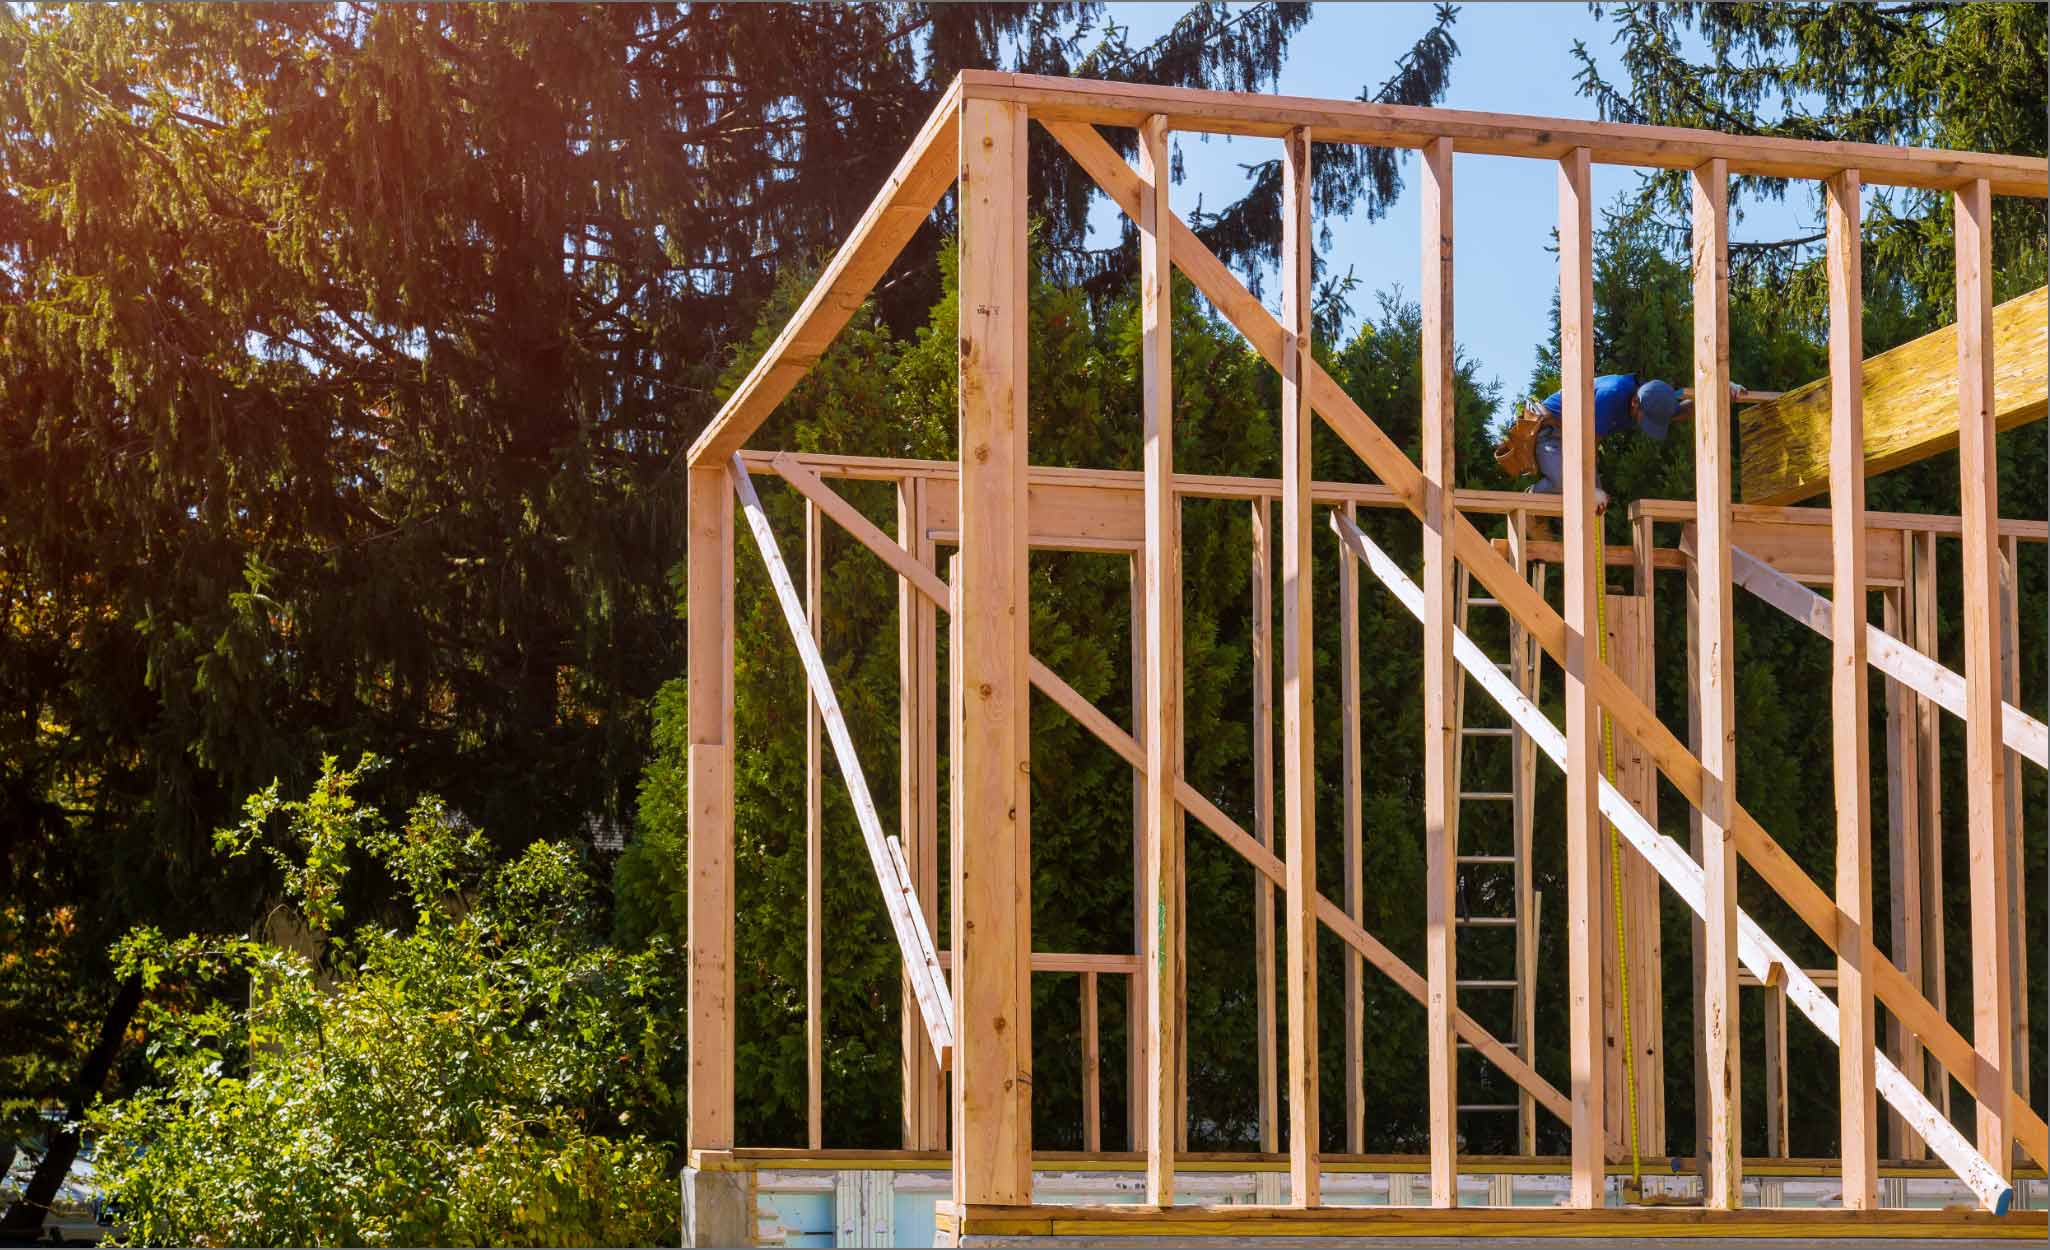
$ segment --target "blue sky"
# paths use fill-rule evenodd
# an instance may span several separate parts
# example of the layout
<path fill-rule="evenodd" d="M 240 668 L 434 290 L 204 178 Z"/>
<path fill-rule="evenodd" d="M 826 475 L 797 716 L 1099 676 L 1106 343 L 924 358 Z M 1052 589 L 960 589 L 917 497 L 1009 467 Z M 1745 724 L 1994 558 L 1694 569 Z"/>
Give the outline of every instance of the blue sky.
<path fill-rule="evenodd" d="M 1537 342 L 1550 331 L 1549 312 L 1557 281 L 1557 255 L 1547 251 L 1557 219 L 1555 166 L 1550 162 L 1463 154 L 1454 160 L 1455 339 L 1479 363 L 1481 379 L 1500 379 L 1505 401 L 1518 397 L 1527 384 Z M 1606 25 L 1594 21 L 1585 3 L 1466 3 L 1452 32 L 1459 47 L 1442 107 L 1596 120 L 1595 104 L 1577 94 L 1573 42 L 1583 40 L 1613 83 L 1625 81 Z M 1397 58 L 1433 23 L 1433 6 L 1427 3 L 1321 3 L 1294 42 L 1276 89 L 1280 93 L 1352 100 L 1387 79 Z M 1331 272 L 1352 270 L 1359 283 L 1351 299 L 1356 316 L 1376 310 L 1378 292 L 1398 286 L 1412 299 L 1418 290 L 1420 257 L 1416 158 L 1405 154 L 1403 194 L 1383 219 L 1369 224 L 1361 217 L 1332 222 Z M 1171 191 L 1176 210 L 1186 216 L 1199 202 L 1215 210 L 1244 192 L 1241 164 L 1273 157 L 1279 146 L 1269 139 L 1179 136 L 1187 178 Z M 1812 197 L 1790 193 L 1786 202 L 1744 203 L 1731 232 L 1736 239 L 1770 239 L 1806 233 L 1818 219 Z M 1112 3 L 1109 11 L 1137 46 L 1160 34 L 1186 9 L 1179 3 Z M 1598 209 L 1637 184 L 1638 173 L 1630 168 L 1596 165 L 1592 176 Z M 1116 222 L 1116 209 L 1101 203 L 1097 222 L 1106 232 Z M 1269 282 L 1267 300 L 1278 300 L 1278 285 Z"/>

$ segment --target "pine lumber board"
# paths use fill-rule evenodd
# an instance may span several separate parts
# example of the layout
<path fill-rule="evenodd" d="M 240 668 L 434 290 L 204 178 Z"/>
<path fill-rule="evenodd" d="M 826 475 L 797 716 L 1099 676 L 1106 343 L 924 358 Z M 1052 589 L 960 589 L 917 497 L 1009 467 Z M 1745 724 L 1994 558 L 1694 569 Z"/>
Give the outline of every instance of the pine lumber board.
<path fill-rule="evenodd" d="M 962 103 L 959 127 L 958 445 L 961 450 L 958 610 L 961 730 L 950 751 L 961 778 L 951 797 L 963 827 L 952 854 L 955 1035 L 953 1124 L 955 1198 L 964 1201 L 1030 1201 L 1032 1134 L 1030 696 L 1024 668 L 1029 646 L 1028 450 L 1029 400 L 1028 306 L 1030 278 L 1026 210 L 1028 123 L 1021 106 L 973 99 Z"/>
<path fill-rule="evenodd" d="M 1454 821 L 1458 722 L 1453 710 L 1457 670 L 1452 654 L 1456 562 L 1453 555 L 1451 485 L 1455 480 L 1453 301 L 1453 153 L 1450 139 L 1438 139 L 1423 150 L 1421 213 L 1422 465 L 1426 497 L 1423 533 L 1425 608 L 1423 619 L 1424 827 L 1426 868 L 1427 1096 L 1431 1180 L 1430 1197 L 1433 1207 L 1458 1206 L 1458 1055 L 1449 1017 L 1456 1008 L 1457 834 Z"/>
<path fill-rule="evenodd" d="M 734 1144 L 735 1015 L 733 806 L 734 786 L 734 584 L 733 497 L 724 463 L 688 470 L 686 580 L 687 618 L 687 765 L 688 779 L 687 1012 L 690 1047 L 686 1083 L 687 1104 L 686 1145 L 693 1150 L 729 1150 Z"/>
<path fill-rule="evenodd" d="M 805 760 L 805 1030 L 807 1085 L 807 1142 L 812 1149 L 823 1148 L 824 954 L 823 723 L 816 700 L 807 701 Z M 804 609 L 814 647 L 823 648 L 823 538 L 816 506 L 807 503 L 804 512 Z"/>
<path fill-rule="evenodd" d="M 1181 1026 L 1180 911 L 1183 873 L 1181 815 L 1174 791 L 1181 769 L 1183 675 L 1180 617 L 1182 589 L 1180 503 L 1172 488 L 1175 437 L 1171 355 L 1172 269 L 1164 220 L 1169 214 L 1167 136 L 1162 119 L 1150 118 L 1140 129 L 1140 156 L 1152 190 L 1141 206 L 1142 411 L 1145 545 L 1143 555 L 1146 653 L 1142 679 L 1146 690 L 1145 893 L 1154 928 L 1146 973 L 1149 1059 L 1146 1084 L 1148 1202 L 1173 1203 L 1176 1136 L 1181 1120 L 1177 1081 Z"/>
<path fill-rule="evenodd" d="M 1171 87 L 968 69 L 958 79 L 963 96 L 1024 102 L 1036 121 L 1135 127 L 1147 116 L 1165 114 L 1173 131 L 1281 137 L 1300 126 L 1310 129 L 1320 142 L 1420 149 L 1440 138 L 1451 138 L 1456 152 L 1558 160 L 1577 149 L 1587 150 L 1591 162 L 1689 171 L 1720 156 L 1732 173 L 1808 179 L 1826 178 L 1847 167 L 1859 168 L 1871 183 L 1949 190 L 1975 178 L 1988 178 L 1995 194 L 2042 199 L 2050 194 L 2050 172 L 2040 157 L 1726 134 L 1711 130 L 1597 122 L 1501 113 Z"/>
<path fill-rule="evenodd" d="M 1342 900 L 1345 912 L 1357 922 L 1364 923 L 1364 810 L 1362 736 L 1362 687 L 1358 573 L 1353 561 L 1341 561 L 1339 581 L 1341 738 Z M 1345 1142 L 1350 1153 L 1365 1152 L 1366 1113 L 1365 964 L 1358 951 L 1347 947 L 1343 952 L 1343 1005 Z"/>
<path fill-rule="evenodd" d="M 1782 1208 L 1730 1211 L 1669 1207 L 1585 1210 L 1529 1207 L 1455 1209 L 1331 1207 L 1309 1210 L 1242 1205 L 1153 1207 L 1141 1206 L 1076 1206 L 962 1207 L 942 1202 L 934 1213 L 942 1245 L 961 1237 L 1014 1238 L 1061 1237 L 1082 1244 L 1140 1237 L 1156 1239 L 1152 1244 L 1176 1244 L 1199 1238 L 1218 1244 L 1267 1244 L 1271 1238 L 1327 1238 L 1339 1242 L 1404 1238 L 1448 1242 L 1494 1239 L 1615 1238 L 1620 1243 L 1669 1240 L 1775 1238 L 1811 1245 L 1832 1238 L 1911 1238 L 1917 1246 L 1944 1239 L 2042 1241 L 2047 1223 L 2041 1211 L 1998 1216 L 1983 1212 L 1888 1210 L 1867 1212 Z"/>
<path fill-rule="evenodd" d="M 1571 1206 L 1590 1209 L 1605 1204 L 1600 1133 L 1606 1120 L 1601 1021 L 1602 888 L 1598 806 L 1602 701 L 1591 684 L 1601 660 L 1590 645 L 1597 629 L 1599 588 L 1607 569 L 1596 562 L 1596 527 L 1603 522 L 1593 511 L 1595 454 L 1592 259 L 1592 197 L 1589 150 L 1580 146 L 1560 158 L 1558 172 L 1562 440 L 1565 645 L 1559 658 L 1565 675 L 1567 947 L 1569 952 L 1567 1022 L 1573 1099 Z"/>
<path fill-rule="evenodd" d="M 1843 1205 L 1847 1209 L 1870 1209 L 1878 1206 L 1877 1158 L 1878 1138 L 1873 1047 L 1878 1035 L 1869 968 L 1873 960 L 1869 749 L 1870 734 L 1864 510 L 1865 408 L 1863 400 L 1861 178 L 1853 168 L 1827 181 L 1826 267 L 1828 282 L 1831 417 L 1828 464 L 1832 540 L 1831 675 L 1832 762 L 1836 839 L 1835 901 L 1839 917 L 1838 967 L 1840 1143 L 1844 1169 Z"/>
<path fill-rule="evenodd" d="M 2012 934 L 2008 913 L 2014 901 L 2005 819 L 2006 754 L 2003 747 L 1998 603 L 2001 557 L 1998 548 L 1997 364 L 1989 355 L 1993 220 L 1989 188 L 1981 181 L 1954 194 L 1957 333 L 1954 353 L 1956 414 L 1958 418 L 1965 694 L 1965 758 L 1971 946 L 1973 1042 L 1982 1065 L 2005 1083 L 2013 1072 Z M 1981 1089 L 1976 1117 L 1979 1147 L 2006 1175 L 2012 1176 L 2013 1103 L 2027 1101 L 2000 1096 L 1999 1090 Z"/>
<path fill-rule="evenodd" d="M 1320 1205 L 1320 1086 L 1316 888 L 1316 759 L 1314 745 L 1313 499 L 1310 492 L 1314 419 L 1309 392 L 1312 322 L 1311 132 L 1298 126 L 1283 137 L 1281 270 L 1285 339 L 1280 360 L 1281 416 L 1282 761 L 1285 941 L 1290 1202 L 1299 1208 Z"/>
<path fill-rule="evenodd" d="M 1273 536 L 1271 499 L 1262 495 L 1250 504 L 1250 639 L 1253 688 L 1251 704 L 1253 737 L 1252 764 L 1254 833 L 1259 844 L 1271 851 L 1274 845 L 1274 761 L 1272 595 L 1271 583 Z M 1279 1091 L 1277 1069 L 1277 1016 L 1274 955 L 1275 907 L 1274 881 L 1257 873 L 1253 884 L 1255 981 L 1257 1037 L 1256 1050 L 1258 1126 L 1262 1150 L 1271 1153 L 1279 1150 Z"/>
<path fill-rule="evenodd" d="M 1719 158 L 1694 171 L 1691 181 L 1693 245 L 1695 417 L 1697 529 L 1700 539 L 1696 578 L 1692 666 L 1704 789 L 1697 825 L 1704 884 L 1701 969 L 1703 1054 L 1700 1068 L 1708 1123 L 1704 1200 L 1711 1209 L 1734 1209 L 1742 1205 L 1741 1056 L 1737 978 L 1737 855 L 1730 811 L 1736 793 L 1735 652 L 1731 576 L 1731 406 L 1728 394 L 1729 375 L 1727 163 Z"/>

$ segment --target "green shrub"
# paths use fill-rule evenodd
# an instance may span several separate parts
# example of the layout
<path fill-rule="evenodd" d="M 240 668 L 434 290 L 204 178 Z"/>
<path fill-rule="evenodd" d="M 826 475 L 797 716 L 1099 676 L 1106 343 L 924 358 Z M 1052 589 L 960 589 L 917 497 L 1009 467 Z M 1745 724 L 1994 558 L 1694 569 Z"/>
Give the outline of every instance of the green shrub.
<path fill-rule="evenodd" d="M 100 1174 L 115 1208 L 118 1235 L 135 1244 L 246 1245 L 636 1245 L 679 1241 L 672 1144 L 659 1135 L 674 1120 L 672 1082 L 681 1047 L 676 958 L 660 939 L 632 953 L 604 944 L 590 878 L 575 848 L 538 841 L 511 862 L 490 863 L 483 839 L 436 799 L 420 802 L 398 828 L 352 797 L 373 759 L 350 771 L 329 760 L 307 800 L 281 801 L 274 786 L 249 800 L 245 822 L 216 838 L 233 855 L 263 848 L 278 860 L 287 907 L 306 920 L 310 951 L 221 936 L 169 940 L 149 928 L 131 933 L 115 950 L 119 966 L 142 977 L 150 996 L 143 1016 L 156 1083 L 96 1110 Z M 412 914 L 337 935 L 350 859 L 366 859 L 394 882 Z"/>

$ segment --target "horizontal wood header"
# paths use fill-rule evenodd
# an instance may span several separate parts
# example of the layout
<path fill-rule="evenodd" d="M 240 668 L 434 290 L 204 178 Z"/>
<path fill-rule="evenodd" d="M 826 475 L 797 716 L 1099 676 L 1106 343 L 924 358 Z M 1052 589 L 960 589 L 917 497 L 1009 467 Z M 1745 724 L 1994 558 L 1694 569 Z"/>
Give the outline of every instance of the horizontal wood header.
<path fill-rule="evenodd" d="M 1727 160 L 1730 173 L 1820 180 L 1852 167 L 1869 183 L 1951 191 L 1982 177 L 1996 194 L 2040 198 L 2050 195 L 2050 165 L 2043 158 L 1882 145 L 1729 135 L 1709 130 L 1596 122 L 1448 109 L 1182 88 L 970 70 L 957 78 L 963 97 L 1023 102 L 1033 118 L 1135 127 L 1149 115 L 1165 115 L 1172 130 L 1277 137 L 1306 126 L 1318 141 L 1418 149 L 1440 137 L 1452 139 L 1456 152 L 1554 159 L 1586 147 L 1595 163 L 1693 170 L 1715 157 Z"/>

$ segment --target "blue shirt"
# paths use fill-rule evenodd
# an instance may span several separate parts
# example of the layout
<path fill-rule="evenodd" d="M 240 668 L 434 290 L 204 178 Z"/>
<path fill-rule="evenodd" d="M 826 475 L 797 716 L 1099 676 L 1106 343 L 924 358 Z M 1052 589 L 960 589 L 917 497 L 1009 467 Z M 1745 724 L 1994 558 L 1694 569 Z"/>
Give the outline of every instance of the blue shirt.
<path fill-rule="evenodd" d="M 1630 404 L 1640 384 L 1635 374 L 1600 375 L 1594 381 L 1594 403 L 1596 438 L 1604 438 L 1621 431 L 1636 428 L 1630 414 Z M 1543 406 L 1555 417 L 1562 417 L 1562 396 L 1556 392 L 1543 401 Z"/>

